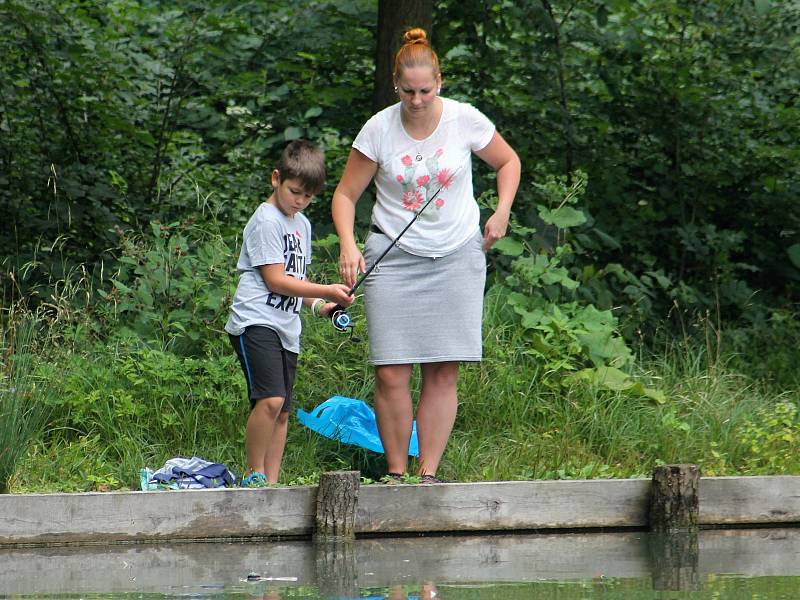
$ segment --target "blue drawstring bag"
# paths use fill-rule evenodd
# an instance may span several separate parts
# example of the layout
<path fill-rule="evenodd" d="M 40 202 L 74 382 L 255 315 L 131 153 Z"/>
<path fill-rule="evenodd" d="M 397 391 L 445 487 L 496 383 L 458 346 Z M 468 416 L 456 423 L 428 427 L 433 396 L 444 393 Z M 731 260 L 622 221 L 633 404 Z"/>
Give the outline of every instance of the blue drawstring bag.
<path fill-rule="evenodd" d="M 364 448 L 379 453 L 384 451 L 379 435 L 374 412 L 364 401 L 340 396 L 333 396 L 315 408 L 309 413 L 301 409 L 297 409 L 297 417 L 303 425 L 325 437 Z M 410 456 L 418 456 L 419 452 L 415 420 L 412 426 L 412 431 L 408 452 Z"/>

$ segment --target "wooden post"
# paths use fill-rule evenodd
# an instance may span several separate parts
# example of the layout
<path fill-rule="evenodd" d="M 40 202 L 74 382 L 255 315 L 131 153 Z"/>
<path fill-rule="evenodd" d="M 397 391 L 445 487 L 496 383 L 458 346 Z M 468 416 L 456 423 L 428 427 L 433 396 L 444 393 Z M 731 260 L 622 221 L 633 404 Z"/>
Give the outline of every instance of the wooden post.
<path fill-rule="evenodd" d="M 657 466 L 653 473 L 649 509 L 649 523 L 651 531 L 659 533 L 671 533 L 697 531 L 698 527 L 699 501 L 699 487 L 700 473 L 697 465 L 681 464 Z"/>
<path fill-rule="evenodd" d="M 649 509 L 649 523 L 652 536 L 650 541 L 654 590 L 689 591 L 698 590 L 698 573 L 699 551 L 698 535 L 699 489 L 700 473 L 697 465 L 681 464 L 657 466 L 653 473 Z"/>
<path fill-rule="evenodd" d="M 315 539 L 355 539 L 355 519 L 360 479 L 360 471 L 333 471 L 321 474 L 317 493 L 315 527 Z"/>

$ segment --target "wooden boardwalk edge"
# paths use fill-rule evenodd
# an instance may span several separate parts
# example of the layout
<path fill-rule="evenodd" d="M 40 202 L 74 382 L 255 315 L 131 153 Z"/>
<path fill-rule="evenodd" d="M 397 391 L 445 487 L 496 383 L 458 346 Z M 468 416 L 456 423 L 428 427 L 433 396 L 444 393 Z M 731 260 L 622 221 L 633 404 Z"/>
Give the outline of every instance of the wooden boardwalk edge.
<path fill-rule="evenodd" d="M 10 495 L 0 495 L 0 545 L 42 545 L 66 543 L 113 543 L 203 539 L 309 537 L 314 531 L 317 489 L 314 485 L 290 488 L 193 490 L 180 491 Z M 489 482 L 434 485 L 369 485 L 360 488 L 355 519 L 355 534 L 393 534 L 429 532 L 514 531 L 561 529 L 643 528 L 648 526 L 648 502 L 652 482 L 645 479 L 621 479 L 617 480 L 584 480 Z M 701 477 L 699 489 L 699 525 L 704 526 L 735 526 L 800 523 L 800 476 Z"/>

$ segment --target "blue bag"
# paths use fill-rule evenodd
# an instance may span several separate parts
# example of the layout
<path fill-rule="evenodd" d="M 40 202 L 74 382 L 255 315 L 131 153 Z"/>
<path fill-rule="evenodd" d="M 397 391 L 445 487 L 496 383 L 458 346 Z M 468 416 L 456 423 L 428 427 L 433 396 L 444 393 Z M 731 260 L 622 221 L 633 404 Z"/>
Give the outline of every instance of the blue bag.
<path fill-rule="evenodd" d="M 297 409 L 297 416 L 300 422 L 307 427 L 325 437 L 361 447 L 379 453 L 384 451 L 379 435 L 374 412 L 364 401 L 340 396 L 333 396 L 315 408 L 309 413 L 301 409 Z M 408 451 L 409 455 L 415 457 L 419 454 L 416 424 L 414 420 Z"/>

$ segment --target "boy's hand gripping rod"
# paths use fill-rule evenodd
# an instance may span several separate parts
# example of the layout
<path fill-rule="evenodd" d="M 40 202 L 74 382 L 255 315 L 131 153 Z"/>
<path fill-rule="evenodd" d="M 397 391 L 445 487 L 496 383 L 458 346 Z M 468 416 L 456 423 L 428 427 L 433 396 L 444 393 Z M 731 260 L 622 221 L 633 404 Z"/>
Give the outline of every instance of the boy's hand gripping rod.
<path fill-rule="evenodd" d="M 348 295 L 352 296 L 355 292 L 380 262 L 397 243 L 399 240 L 417 219 L 426 208 L 451 181 L 460 170 L 463 165 L 460 165 L 441 185 L 437 191 L 432 195 L 418 211 L 416 211 L 414 216 L 375 261 L 361 276 L 350 290 Z M 331 321 L 335 329 L 344 332 L 350 327 L 352 327 L 352 320 L 345 307 L 337 304 L 330 312 Z"/>

